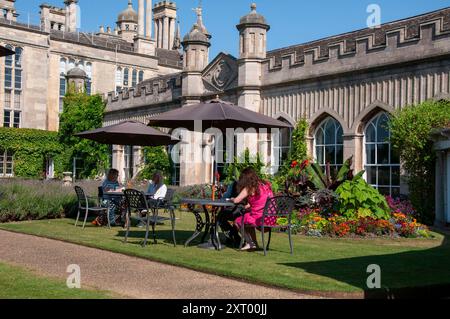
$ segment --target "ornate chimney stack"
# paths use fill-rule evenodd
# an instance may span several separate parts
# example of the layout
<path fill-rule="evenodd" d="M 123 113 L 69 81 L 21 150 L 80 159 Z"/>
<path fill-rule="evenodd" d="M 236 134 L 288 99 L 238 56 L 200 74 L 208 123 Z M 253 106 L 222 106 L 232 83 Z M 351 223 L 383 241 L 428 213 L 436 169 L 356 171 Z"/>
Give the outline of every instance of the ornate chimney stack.
<path fill-rule="evenodd" d="M 64 1 L 65 5 L 65 12 L 66 16 L 65 23 L 66 32 L 76 32 L 77 30 L 78 14 L 78 10 L 77 6 L 78 0 L 66 0 Z"/>
<path fill-rule="evenodd" d="M 161 48 L 171 50 L 173 46 L 175 33 L 175 23 L 177 16 L 177 8 L 175 2 L 164 1 L 156 4 L 153 9 L 153 16 L 155 24 L 155 39 L 157 48 Z"/>

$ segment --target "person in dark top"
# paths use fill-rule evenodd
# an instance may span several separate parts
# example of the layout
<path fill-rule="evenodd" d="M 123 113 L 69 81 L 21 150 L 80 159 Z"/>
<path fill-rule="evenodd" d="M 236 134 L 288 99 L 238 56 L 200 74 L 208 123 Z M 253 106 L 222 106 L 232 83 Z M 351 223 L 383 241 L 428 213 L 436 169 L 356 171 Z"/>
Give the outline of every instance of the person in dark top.
<path fill-rule="evenodd" d="M 218 218 L 218 222 L 221 229 L 226 238 L 226 243 L 237 248 L 240 244 L 241 238 L 238 231 L 236 229 L 231 223 L 238 217 L 240 216 L 240 211 L 238 206 L 234 208 L 230 208 L 224 209 L 219 213 Z M 222 199 L 231 199 L 237 197 L 239 194 L 238 189 L 238 185 L 237 181 L 233 181 L 228 187 L 226 193 L 223 194 Z"/>

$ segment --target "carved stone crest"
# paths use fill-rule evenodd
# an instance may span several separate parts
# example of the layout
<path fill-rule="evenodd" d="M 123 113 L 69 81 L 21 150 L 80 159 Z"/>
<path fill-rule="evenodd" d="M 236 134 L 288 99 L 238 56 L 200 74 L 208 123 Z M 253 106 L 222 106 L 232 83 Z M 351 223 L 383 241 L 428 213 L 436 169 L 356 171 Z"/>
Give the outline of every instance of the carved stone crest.
<path fill-rule="evenodd" d="M 222 91 L 228 88 L 231 84 L 237 77 L 237 66 L 235 61 L 231 59 L 226 55 L 222 55 L 218 57 L 215 63 L 210 66 L 205 73 L 204 77 L 205 81 L 211 85 L 217 90 Z"/>
<path fill-rule="evenodd" d="M 228 81 L 231 74 L 231 69 L 227 62 L 223 60 L 221 60 L 214 70 L 212 72 L 212 79 L 213 83 L 217 88 L 222 89 L 224 88 Z"/>

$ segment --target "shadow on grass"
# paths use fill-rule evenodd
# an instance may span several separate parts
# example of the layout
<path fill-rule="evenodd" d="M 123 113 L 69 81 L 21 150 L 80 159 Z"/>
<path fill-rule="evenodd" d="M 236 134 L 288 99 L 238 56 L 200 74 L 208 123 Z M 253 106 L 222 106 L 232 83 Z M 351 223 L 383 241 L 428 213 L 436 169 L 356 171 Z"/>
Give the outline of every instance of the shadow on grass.
<path fill-rule="evenodd" d="M 283 263 L 282 265 L 299 268 L 310 273 L 334 279 L 362 289 L 366 299 L 383 299 L 426 298 L 450 298 L 450 245 L 449 236 L 445 236 L 442 245 L 434 248 L 394 254 L 367 256 L 315 262 Z M 381 271 L 381 289 L 367 289 L 367 279 L 372 273 L 367 272 L 368 265 L 380 265 Z"/>

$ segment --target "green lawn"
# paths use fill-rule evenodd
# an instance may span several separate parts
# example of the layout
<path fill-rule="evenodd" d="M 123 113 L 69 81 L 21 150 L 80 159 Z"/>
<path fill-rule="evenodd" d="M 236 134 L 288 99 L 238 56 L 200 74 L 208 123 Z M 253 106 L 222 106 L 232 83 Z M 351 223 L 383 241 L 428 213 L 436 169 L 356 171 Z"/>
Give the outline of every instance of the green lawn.
<path fill-rule="evenodd" d="M 112 296 L 105 292 L 81 289 L 69 289 L 64 281 L 51 278 L 42 277 L 22 268 L 8 265 L 0 263 L 0 299 L 71 299 L 103 299 L 112 298 Z"/>
<path fill-rule="evenodd" d="M 378 264 L 382 269 L 382 286 L 389 289 L 396 288 L 450 284 L 450 245 L 447 237 L 436 233 L 434 239 L 346 239 L 312 238 L 294 235 L 294 255 L 290 256 L 287 234 L 275 234 L 268 256 L 264 257 L 262 252 L 251 253 L 241 252 L 228 248 L 220 252 L 200 249 L 194 246 L 184 248 L 182 244 L 192 233 L 194 226 L 194 217 L 189 213 L 183 213 L 181 220 L 177 221 L 177 239 L 179 244 L 175 249 L 171 243 L 171 233 L 168 226 L 159 226 L 157 233 L 159 240 L 158 244 L 143 248 L 139 245 L 143 236 L 143 229 L 133 228 L 129 244 L 122 243 L 124 232 L 118 227 L 111 229 L 94 227 L 90 225 L 84 230 L 74 227 L 73 219 L 49 220 L 4 224 L 0 225 L 3 229 L 59 239 L 66 241 L 186 267 L 193 269 L 296 290 L 303 291 L 336 292 L 351 292 L 362 293 L 366 287 L 368 264 Z"/>

